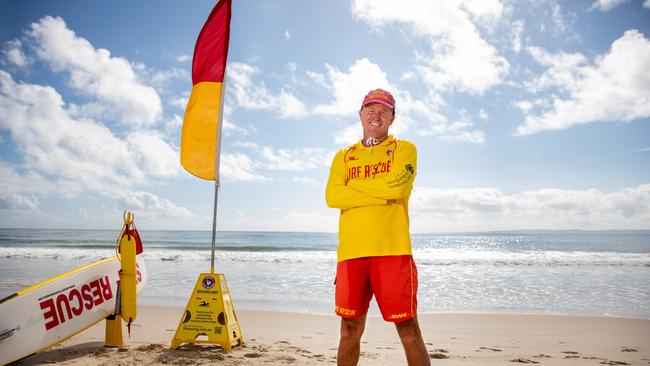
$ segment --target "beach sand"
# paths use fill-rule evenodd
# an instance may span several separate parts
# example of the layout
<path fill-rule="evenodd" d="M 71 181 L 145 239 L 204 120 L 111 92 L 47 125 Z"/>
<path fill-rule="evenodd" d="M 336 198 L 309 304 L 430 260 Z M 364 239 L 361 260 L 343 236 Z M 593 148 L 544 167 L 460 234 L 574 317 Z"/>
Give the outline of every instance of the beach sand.
<path fill-rule="evenodd" d="M 299 365 L 335 364 L 339 322 L 338 317 L 267 311 L 236 311 L 246 344 L 234 348 L 232 353 L 226 353 L 217 345 L 184 345 L 176 350 L 170 350 L 169 345 L 184 309 L 180 308 L 147 306 L 139 308 L 138 317 L 133 325 L 130 338 L 124 328 L 124 348 L 103 348 L 105 325 L 103 321 L 85 331 L 46 351 L 23 360 L 19 365 L 35 365 L 57 363 L 68 365 L 276 365 L 294 364 Z M 546 365 L 650 365 L 650 320 L 604 317 L 588 317 L 544 315 L 456 314 L 425 314 L 418 317 L 433 365 L 507 365 L 525 363 Z M 407 365 L 401 346 L 393 325 L 375 317 L 369 317 L 362 345 L 360 365 Z"/>

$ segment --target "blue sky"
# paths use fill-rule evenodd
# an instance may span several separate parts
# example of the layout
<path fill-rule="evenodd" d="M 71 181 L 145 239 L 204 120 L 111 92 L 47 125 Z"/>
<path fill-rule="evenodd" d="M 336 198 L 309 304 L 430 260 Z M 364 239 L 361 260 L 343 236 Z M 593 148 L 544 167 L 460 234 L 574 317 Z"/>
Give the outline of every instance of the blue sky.
<path fill-rule="evenodd" d="M 357 112 L 364 93 L 379 86 L 392 91 L 397 101 L 397 117 L 391 132 L 418 146 L 418 174 L 410 203 L 412 232 L 440 232 L 533 229 L 650 229 L 650 4 L 650 0 L 598 0 L 557 2 L 553 0 L 354 1 L 268 1 L 234 0 L 225 104 L 218 223 L 221 230 L 337 231 L 338 211 L 325 206 L 324 189 L 334 152 L 361 138 Z M 134 210 L 140 229 L 211 229 L 213 185 L 192 177 L 179 166 L 178 155 L 181 122 L 191 87 L 191 58 L 197 34 L 215 2 L 211 1 L 60 1 L 4 1 L 0 3 L 0 227 L 119 228 L 122 209 Z"/>

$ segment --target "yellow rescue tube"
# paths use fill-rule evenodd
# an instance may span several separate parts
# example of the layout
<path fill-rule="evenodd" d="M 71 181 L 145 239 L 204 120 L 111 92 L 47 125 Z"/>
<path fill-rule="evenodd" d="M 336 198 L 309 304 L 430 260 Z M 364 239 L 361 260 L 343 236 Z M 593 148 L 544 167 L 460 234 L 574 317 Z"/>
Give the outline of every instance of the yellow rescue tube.
<path fill-rule="evenodd" d="M 134 237 L 126 234 L 121 239 L 120 245 L 121 259 L 120 284 L 120 291 L 121 301 L 120 305 L 121 309 L 120 313 L 123 320 L 130 324 L 130 323 L 136 319 L 136 241 Z"/>

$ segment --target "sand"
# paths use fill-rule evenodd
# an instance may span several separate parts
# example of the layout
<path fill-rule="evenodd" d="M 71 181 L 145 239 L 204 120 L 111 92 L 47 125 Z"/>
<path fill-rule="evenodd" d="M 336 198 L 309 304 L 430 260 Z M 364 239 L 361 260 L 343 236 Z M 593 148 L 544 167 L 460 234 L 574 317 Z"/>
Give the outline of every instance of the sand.
<path fill-rule="evenodd" d="M 548 365 L 650 365 L 650 320 L 609 317 L 589 317 L 541 315 L 459 314 L 426 314 L 419 317 L 425 341 L 434 365 L 514 365 L 524 363 Z M 264 311 L 236 311 L 246 344 L 234 348 L 232 353 L 225 353 L 221 347 L 213 345 L 184 345 L 176 350 L 170 350 L 169 346 L 183 309 L 168 307 L 141 307 L 129 338 L 124 328 L 125 347 L 119 348 L 103 348 L 105 326 L 102 322 L 51 349 L 23 360 L 19 365 L 35 365 L 57 363 L 68 365 L 276 365 L 296 364 L 301 365 L 336 364 L 339 319 L 334 316 L 326 316 Z M 406 365 L 406 360 L 393 325 L 375 317 L 369 317 L 362 345 L 360 365 Z"/>

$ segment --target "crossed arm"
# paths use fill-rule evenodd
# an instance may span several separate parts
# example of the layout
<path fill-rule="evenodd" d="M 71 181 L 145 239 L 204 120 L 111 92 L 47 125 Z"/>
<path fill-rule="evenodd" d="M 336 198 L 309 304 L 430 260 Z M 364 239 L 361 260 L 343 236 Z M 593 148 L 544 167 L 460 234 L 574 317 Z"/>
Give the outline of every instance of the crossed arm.
<path fill-rule="evenodd" d="M 356 207 L 386 204 L 386 200 L 373 197 L 366 193 L 348 186 L 346 177 L 347 173 L 347 167 L 345 163 L 345 151 L 343 150 L 335 155 L 331 166 L 330 173 L 326 189 L 326 199 L 328 206 L 332 208 L 347 209 Z"/>
<path fill-rule="evenodd" d="M 394 151 L 394 159 L 390 173 L 364 179 L 346 181 L 347 169 L 344 159 L 344 151 L 339 152 L 335 157 L 331 168 L 326 191 L 326 198 L 328 206 L 334 208 L 346 209 L 356 207 L 386 204 L 393 200 L 397 200 L 407 197 L 411 191 L 415 175 L 417 153 L 414 145 L 405 143 Z"/>

